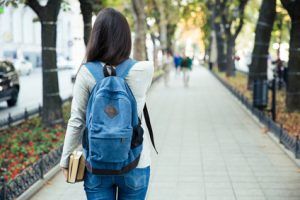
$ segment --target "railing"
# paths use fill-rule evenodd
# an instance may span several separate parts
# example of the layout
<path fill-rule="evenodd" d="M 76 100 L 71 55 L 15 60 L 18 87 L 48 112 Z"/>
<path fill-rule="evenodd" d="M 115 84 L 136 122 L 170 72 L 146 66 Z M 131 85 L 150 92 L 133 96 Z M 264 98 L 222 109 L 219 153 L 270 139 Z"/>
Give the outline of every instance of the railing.
<path fill-rule="evenodd" d="M 254 107 L 253 106 L 251 102 L 239 91 L 230 85 L 216 74 L 216 73 L 212 72 L 212 73 L 222 84 L 224 86 L 239 100 L 240 100 L 243 105 L 255 116 L 259 119 L 259 121 L 263 124 L 278 138 L 280 143 L 284 145 L 284 147 L 291 151 L 295 156 L 295 158 L 299 159 L 300 157 L 300 141 L 298 136 L 294 137 L 287 133 L 284 129 L 282 125 L 279 125 L 268 116 L 262 111 Z"/>
<path fill-rule="evenodd" d="M 53 167 L 57 165 L 60 159 L 62 151 L 62 146 L 58 147 L 60 148 L 54 150 L 47 154 L 43 155 L 41 154 L 39 160 L 24 170 L 12 180 L 8 182 L 6 182 L 3 176 L 1 177 L 0 194 L 0 200 L 12 200 L 19 196 L 31 186 L 39 180 L 44 178 L 44 174 L 45 174 L 50 171 Z"/>
<path fill-rule="evenodd" d="M 19 174 L 11 181 L 7 182 L 4 177 L 0 177 L 0 200 L 10 200 L 14 199 L 20 195 L 25 191 L 32 185 L 39 180 L 43 178 L 46 173 L 55 166 L 57 165 L 60 159 L 62 151 L 62 146 L 58 147 L 60 148 L 54 150 L 47 154 L 43 155 L 41 154 L 39 160 L 24 170 Z M 20 113 L 13 116 L 9 114 L 7 120 L 0 120 L 1 128 L 7 126 L 11 126 L 15 123 L 25 121 L 31 117 L 42 114 L 42 106 L 37 106 L 39 107 L 29 110 L 25 109 L 23 113 Z M 71 101 L 72 97 L 67 98 L 62 100 L 63 103 Z M 2 168 L 1 171 L 5 171 L 8 169 Z"/>
<path fill-rule="evenodd" d="M 31 117 L 36 115 L 40 115 L 41 117 L 42 112 L 42 108 L 40 104 L 38 107 L 30 109 L 25 108 L 24 111 L 14 115 L 8 114 L 7 118 L 3 119 L 0 119 L 0 128 L 2 129 L 6 127 L 9 127 L 18 122 L 20 122 L 25 121 Z M 72 97 L 71 96 L 67 98 L 62 100 L 63 102 L 64 103 L 70 101 L 71 101 Z"/>

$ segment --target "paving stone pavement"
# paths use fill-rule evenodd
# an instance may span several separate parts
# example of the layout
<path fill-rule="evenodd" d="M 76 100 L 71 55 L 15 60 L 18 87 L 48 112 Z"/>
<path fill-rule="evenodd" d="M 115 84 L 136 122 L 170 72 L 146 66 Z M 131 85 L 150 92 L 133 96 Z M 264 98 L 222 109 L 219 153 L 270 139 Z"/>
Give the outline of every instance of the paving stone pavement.
<path fill-rule="evenodd" d="M 300 170 L 270 138 L 234 98 L 206 69 L 199 67 L 192 70 L 189 88 L 184 88 L 180 75 L 171 74 L 169 87 L 165 87 L 163 81 L 154 84 L 147 101 L 149 106 L 155 133 L 159 154 L 152 153 L 151 179 L 147 199 L 152 200 L 300 200 Z M 54 178 L 40 191 L 31 200 L 82 200 L 86 197 L 81 183 L 72 185 L 64 183 L 61 173 Z"/>

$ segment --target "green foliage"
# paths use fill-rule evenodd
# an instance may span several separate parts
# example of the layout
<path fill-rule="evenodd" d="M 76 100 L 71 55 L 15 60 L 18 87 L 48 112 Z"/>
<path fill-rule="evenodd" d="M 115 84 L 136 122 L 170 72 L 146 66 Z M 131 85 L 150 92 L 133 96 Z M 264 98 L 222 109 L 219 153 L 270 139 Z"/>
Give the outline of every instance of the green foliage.
<path fill-rule="evenodd" d="M 276 10 L 277 13 L 273 28 L 271 40 L 271 43 L 276 43 L 289 42 L 290 35 L 290 31 L 291 23 L 290 18 L 287 12 L 280 3 L 277 3 Z"/>
<path fill-rule="evenodd" d="M 260 5 L 260 0 L 252 0 L 248 2 L 248 4 L 245 9 L 245 16 L 244 18 L 245 26 L 251 26 L 253 31 L 255 31 L 256 23 L 258 18 Z"/>
<path fill-rule="evenodd" d="M 66 12 L 66 11 L 70 11 L 71 10 L 71 6 L 69 2 L 67 1 L 69 0 L 62 0 L 61 7 L 62 10 Z"/>
<path fill-rule="evenodd" d="M 0 6 L 0 13 L 1 15 L 4 11 L 4 7 Z"/>
<path fill-rule="evenodd" d="M 9 5 L 16 7 L 18 6 L 18 3 L 23 3 L 23 1 L 21 0 L 22 1 L 14 0 L 0 0 L 0 6 L 11 6 Z"/>

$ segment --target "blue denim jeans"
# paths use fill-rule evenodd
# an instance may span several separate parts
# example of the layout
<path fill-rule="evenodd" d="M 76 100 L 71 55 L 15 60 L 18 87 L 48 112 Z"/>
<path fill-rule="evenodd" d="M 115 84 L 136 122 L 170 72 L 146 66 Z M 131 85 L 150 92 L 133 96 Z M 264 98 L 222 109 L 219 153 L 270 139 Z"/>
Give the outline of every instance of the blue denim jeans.
<path fill-rule="evenodd" d="M 122 200 L 144 200 L 145 198 L 149 182 L 150 174 L 150 166 L 145 168 L 137 168 L 123 175 L 96 175 L 89 173 L 91 172 L 86 171 L 84 182 L 84 187 L 86 194 L 88 200 L 117 200 L 115 199 Z"/>

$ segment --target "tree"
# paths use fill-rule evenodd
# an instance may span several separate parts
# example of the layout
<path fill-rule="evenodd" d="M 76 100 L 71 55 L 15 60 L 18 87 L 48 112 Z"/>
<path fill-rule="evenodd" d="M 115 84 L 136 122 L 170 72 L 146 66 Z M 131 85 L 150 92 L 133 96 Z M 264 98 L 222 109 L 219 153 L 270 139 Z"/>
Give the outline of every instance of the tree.
<path fill-rule="evenodd" d="M 221 22 L 224 28 L 225 37 L 226 45 L 226 76 L 230 76 L 234 75 L 234 70 L 235 70 L 233 57 L 235 53 L 235 42 L 237 37 L 242 29 L 242 28 L 244 24 L 244 14 L 245 8 L 248 2 L 248 0 L 216 0 L 217 9 L 217 13 L 221 13 Z"/>
<path fill-rule="evenodd" d="M 159 22 L 160 18 L 159 17 L 159 13 L 157 4 L 155 0 L 147 0 L 146 2 L 146 4 L 147 2 L 145 11 L 147 16 L 147 30 L 150 35 L 151 40 L 153 47 L 153 60 L 154 68 L 157 68 L 158 66 L 158 52 L 159 48 L 157 42 L 158 41 L 160 40 L 160 30 L 158 24 L 160 24 Z"/>
<path fill-rule="evenodd" d="M 167 22 L 166 26 L 167 34 L 166 40 L 167 38 L 166 46 L 166 50 L 171 51 L 173 51 L 173 44 L 175 32 L 177 28 L 178 23 L 182 17 L 182 14 L 184 14 L 180 12 L 180 8 L 182 8 L 182 10 L 184 10 L 190 6 L 191 3 L 192 4 L 195 2 L 191 1 L 189 5 L 188 3 L 186 6 L 182 5 L 182 1 L 180 0 L 175 1 L 169 0 L 165 0 L 165 4 L 166 10 L 165 8 Z"/>
<path fill-rule="evenodd" d="M 170 51 L 174 50 L 173 49 L 173 40 L 177 26 L 177 24 L 176 24 L 171 23 L 167 24 L 167 47 L 166 49 Z"/>
<path fill-rule="evenodd" d="M 217 49 L 217 63 L 219 71 L 223 71 L 222 72 L 226 70 L 227 62 L 225 48 L 225 39 L 223 35 L 224 35 L 222 25 L 220 21 L 217 21 L 216 18 L 213 22 L 213 28 L 216 35 Z M 214 12 L 216 12 L 215 10 Z"/>
<path fill-rule="evenodd" d="M 57 19 L 60 9 L 62 0 L 49 0 L 45 6 L 41 6 L 37 0 L 28 0 L 24 2 L 37 14 L 37 15 L 41 23 L 42 49 L 42 66 L 43 88 L 43 107 L 42 118 L 43 124 L 47 126 L 63 122 L 62 113 L 62 101 L 59 92 L 58 78 L 56 62 L 57 62 L 56 47 L 56 38 L 57 34 L 56 30 L 57 24 Z"/>
<path fill-rule="evenodd" d="M 86 46 L 87 46 L 89 39 L 92 27 L 92 22 L 93 8 L 93 4 L 92 0 L 79 0 L 80 4 L 80 7 L 83 19 L 84 27 L 84 42 Z"/>
<path fill-rule="evenodd" d="M 134 59 L 139 60 L 145 60 L 146 58 L 146 20 L 145 9 L 144 11 L 145 4 L 144 0 L 132 0 L 132 4 L 134 20 L 134 27 L 135 31 L 134 40 L 134 53 L 133 55 Z"/>
<path fill-rule="evenodd" d="M 216 64 L 217 64 L 219 71 L 224 71 L 223 68 L 225 68 L 225 64 L 221 63 L 226 61 L 224 49 L 224 44 L 221 31 L 220 24 L 221 23 L 216 20 L 217 13 L 216 12 L 216 5 L 214 1 L 205 1 L 204 5 L 205 7 L 206 22 L 204 26 L 200 27 L 203 29 L 204 33 L 205 54 L 204 58 L 206 62 L 206 56 L 209 56 L 208 61 L 214 64 L 215 60 L 214 56 L 212 56 L 212 52 L 214 52 L 214 48 L 218 51 L 217 56 Z M 217 48 L 214 43 L 215 43 L 219 46 Z M 216 41 L 217 35 L 218 37 L 218 41 Z M 223 65 L 224 67 L 222 68 Z"/>
<path fill-rule="evenodd" d="M 147 4 L 148 2 L 149 7 L 153 9 L 153 10 L 148 11 L 149 17 L 153 17 L 155 20 L 157 27 L 158 32 L 158 36 L 160 43 L 160 49 L 164 51 L 173 49 L 173 39 L 177 26 L 177 24 L 180 18 L 180 15 L 179 8 L 183 8 L 185 7 L 181 6 L 180 1 L 164 0 L 148 0 Z"/>
<path fill-rule="evenodd" d="M 252 82 L 255 80 L 266 80 L 267 78 L 268 59 L 269 53 L 269 48 L 271 36 L 272 31 L 276 13 L 276 0 L 263 0 L 260 10 L 259 14 L 259 18 L 257 24 L 255 34 L 255 42 L 253 51 L 252 56 L 252 61 L 249 67 L 248 88 L 252 87 Z"/>
<path fill-rule="evenodd" d="M 288 71 L 288 79 L 286 95 L 286 105 L 288 111 L 300 111 L 300 55 L 300 0 L 281 0 L 283 7 L 287 10 L 289 15 L 291 19 L 290 42 L 289 52 Z"/>
<path fill-rule="evenodd" d="M 167 45 L 168 39 L 167 40 L 168 35 L 167 30 L 167 25 L 168 25 L 166 13 L 167 13 L 166 2 L 167 4 L 166 0 L 153 0 L 156 1 L 155 5 L 157 6 L 159 13 L 159 19 L 160 41 L 160 47 L 163 51 L 167 49 Z"/>
<path fill-rule="evenodd" d="M 93 14 L 97 14 L 103 7 L 103 2 L 100 0 L 79 0 L 80 4 L 80 7 L 83 19 L 84 27 L 84 41 L 85 45 L 87 45 L 89 40 L 92 27 L 92 18 Z"/>

